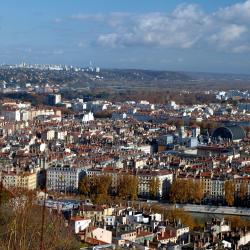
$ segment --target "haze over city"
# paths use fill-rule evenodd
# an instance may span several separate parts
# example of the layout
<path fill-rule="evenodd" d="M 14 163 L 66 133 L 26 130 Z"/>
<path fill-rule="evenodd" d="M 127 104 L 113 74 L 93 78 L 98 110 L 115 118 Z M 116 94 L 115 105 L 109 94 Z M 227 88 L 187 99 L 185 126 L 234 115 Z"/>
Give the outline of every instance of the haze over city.
<path fill-rule="evenodd" d="M 173 0 L 169 1 L 159 0 L 134 1 L 130 0 L 123 1 L 109 0 L 102 1 L 96 0 L 92 1 L 74 0 L 48 1 L 50 0 L 36 1 L 27 0 L 25 1 L 11 0 L 1 2 L 0 17 L 0 32 L 1 36 L 0 59 L 2 63 L 19 63 L 23 61 L 30 63 L 49 64 L 53 63 L 80 66 L 88 65 L 90 60 L 103 68 L 130 68 L 209 72 L 236 73 L 249 73 L 250 57 L 250 32 L 249 28 L 250 16 L 250 1 L 221 0 L 213 1 L 187 1 Z"/>

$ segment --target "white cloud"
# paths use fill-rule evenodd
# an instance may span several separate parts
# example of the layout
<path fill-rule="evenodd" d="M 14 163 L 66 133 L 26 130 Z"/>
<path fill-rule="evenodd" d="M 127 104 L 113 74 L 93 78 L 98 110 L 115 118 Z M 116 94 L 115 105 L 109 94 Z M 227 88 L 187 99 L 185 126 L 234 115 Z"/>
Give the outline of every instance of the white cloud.
<path fill-rule="evenodd" d="M 211 36 L 211 41 L 218 43 L 222 47 L 227 45 L 232 42 L 236 41 L 241 38 L 243 34 L 247 32 L 248 30 L 245 26 L 232 24 L 221 28 L 220 32 L 217 33 Z"/>
<path fill-rule="evenodd" d="M 150 13 L 138 16 L 132 15 L 128 18 L 131 24 L 132 25 L 126 26 L 126 22 L 120 22 L 118 26 L 114 32 L 100 35 L 98 40 L 100 44 L 109 45 L 107 44 L 124 46 L 136 44 L 152 45 L 168 47 L 185 48 L 190 48 L 199 40 L 200 34 L 202 31 L 202 25 L 205 20 L 206 16 L 199 10 L 197 6 L 191 5 L 181 5 L 170 15 L 166 15 L 162 13 Z"/>
<path fill-rule="evenodd" d="M 241 53 L 250 52 L 250 45 L 240 45 L 235 47 L 234 46 L 233 51 L 235 53 Z"/>
<path fill-rule="evenodd" d="M 222 9 L 221 9 L 217 12 L 218 16 L 225 20 L 231 20 L 235 22 L 240 22 L 243 20 L 250 20 L 250 0 L 246 0 L 248 1 L 238 3 L 227 7 Z"/>
<path fill-rule="evenodd" d="M 73 19 L 80 20 L 97 21 L 107 25 L 106 32 L 99 34 L 95 34 L 97 37 L 97 41 L 100 45 L 112 47 L 141 46 L 155 46 L 169 48 L 185 49 L 194 48 L 204 48 L 214 50 L 216 49 L 238 53 L 249 51 L 250 37 L 250 31 L 248 28 L 250 21 L 250 0 L 247 0 L 242 2 L 220 9 L 212 13 L 205 13 L 198 5 L 192 4 L 182 4 L 178 6 L 170 13 L 157 12 L 141 14 L 129 13 L 124 13 L 120 12 L 107 14 L 79 14 L 72 16 Z"/>
<path fill-rule="evenodd" d="M 119 37 L 118 38 L 118 34 L 112 33 L 108 34 L 103 34 L 99 36 L 98 40 L 102 45 L 106 45 L 111 46 L 111 47 L 116 45 L 118 41 Z"/>

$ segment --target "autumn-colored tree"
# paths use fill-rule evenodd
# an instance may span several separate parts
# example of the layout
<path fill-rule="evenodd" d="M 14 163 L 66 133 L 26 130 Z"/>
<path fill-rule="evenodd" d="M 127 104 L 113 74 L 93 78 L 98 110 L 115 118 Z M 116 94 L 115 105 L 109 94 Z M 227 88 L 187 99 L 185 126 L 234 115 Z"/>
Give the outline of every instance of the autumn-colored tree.
<path fill-rule="evenodd" d="M 109 191 L 111 187 L 112 182 L 112 178 L 109 176 L 103 175 L 99 175 L 101 176 L 93 176 L 91 179 L 91 190 L 92 196 L 95 202 L 99 204 L 107 202 L 108 199 L 109 201 Z"/>
<path fill-rule="evenodd" d="M 183 209 L 176 208 L 170 209 L 165 209 L 167 208 L 158 204 L 149 205 L 147 204 L 143 204 L 143 207 L 144 211 L 150 212 L 159 213 L 163 215 L 163 219 L 173 223 L 174 222 L 181 222 L 182 224 L 190 227 L 190 229 L 193 229 L 199 226 L 191 215 L 183 210 Z"/>
<path fill-rule="evenodd" d="M 137 177 L 136 176 L 132 176 L 131 179 L 130 184 L 131 182 L 130 192 L 130 196 L 131 200 L 133 200 L 137 199 L 138 192 L 138 188 L 139 182 Z"/>
<path fill-rule="evenodd" d="M 120 176 L 119 179 L 118 184 L 117 193 L 120 198 L 125 199 L 128 197 L 128 189 L 126 181 L 128 181 L 129 177 L 126 175 L 122 175 L 124 176 Z"/>
<path fill-rule="evenodd" d="M 204 195 L 204 191 L 202 183 L 199 181 L 191 179 L 177 179 L 175 180 L 174 180 L 171 186 L 170 195 L 170 201 L 174 203 L 178 202 L 181 203 L 185 203 L 189 202 L 196 203 L 200 203 Z"/>
<path fill-rule="evenodd" d="M 182 203 L 186 203 L 190 201 L 191 199 L 190 195 L 191 193 L 192 188 L 191 184 L 192 186 L 192 182 L 191 180 L 187 180 L 183 179 L 185 180 L 180 180 L 180 188 L 179 195 L 181 204 Z"/>
<path fill-rule="evenodd" d="M 91 193 L 91 181 L 89 177 L 88 176 L 84 176 L 82 180 L 80 181 L 79 186 L 79 192 L 86 197 L 90 197 Z"/>
<path fill-rule="evenodd" d="M 136 176 L 128 175 L 122 175 L 119 179 L 119 181 L 117 193 L 120 198 L 125 199 L 135 200 L 137 198 L 138 188 L 138 180 Z"/>
<path fill-rule="evenodd" d="M 42 215 L 43 211 L 41 207 L 35 204 L 34 199 L 34 194 L 25 190 L 19 190 L 16 192 L 11 192 L 12 196 L 9 201 L 1 205 L 0 210 L 1 210 L 0 217 L 0 250 L 33 250 L 40 249 L 40 243 L 42 219 Z M 65 222 L 62 216 L 56 213 L 51 213 L 45 210 L 44 217 L 43 249 L 50 250 L 60 249 L 61 250 L 76 250 L 80 248 L 80 245 L 70 228 L 65 226 Z"/>
<path fill-rule="evenodd" d="M 230 222 L 230 223 L 232 230 L 241 229 L 245 229 L 247 226 L 249 229 L 250 223 L 248 220 L 247 220 L 240 218 L 242 217 L 236 216 L 228 216 L 224 218 L 226 219 L 225 220 L 229 222 Z"/>
<path fill-rule="evenodd" d="M 245 200 L 248 190 L 248 186 L 247 182 L 243 182 L 240 184 L 239 197 L 241 201 L 244 201 Z"/>
<path fill-rule="evenodd" d="M 80 181 L 79 185 L 79 189 L 80 193 L 87 197 L 90 197 L 96 203 L 100 204 L 108 201 L 109 199 L 109 192 L 111 188 L 112 178 L 109 176 L 104 175 L 100 175 L 100 176 L 95 175 L 91 177 L 86 176 Z"/>
<path fill-rule="evenodd" d="M 159 197 L 159 194 L 160 182 L 158 178 L 152 178 L 149 183 L 149 192 L 150 198 L 155 199 Z"/>
<path fill-rule="evenodd" d="M 191 215 L 186 212 L 182 209 L 172 209 L 168 210 L 165 210 L 164 213 L 164 217 L 165 221 L 167 219 L 171 222 L 176 221 L 180 221 L 181 223 L 190 227 L 190 229 L 192 229 L 197 226 L 195 221 Z"/>
<path fill-rule="evenodd" d="M 187 203 L 191 199 L 190 195 L 192 191 L 192 182 L 191 180 L 181 179 L 177 179 L 175 180 L 174 180 L 171 186 L 170 193 L 170 201 L 174 203 L 178 202 L 181 203 Z"/>
<path fill-rule="evenodd" d="M 226 181 L 224 185 L 225 199 L 228 205 L 231 206 L 234 204 L 235 196 L 235 183 L 234 185 L 233 181 L 229 180 L 230 181 Z"/>
<path fill-rule="evenodd" d="M 112 182 L 112 178 L 110 176 L 102 175 L 100 176 L 98 176 L 97 181 L 95 184 L 96 186 L 96 193 L 100 195 L 108 195 Z"/>
<path fill-rule="evenodd" d="M 191 194 L 192 200 L 194 203 L 201 203 L 202 200 L 204 196 L 204 188 L 203 183 L 199 181 L 195 181 L 192 185 L 192 190 Z"/>
<path fill-rule="evenodd" d="M 172 183 L 170 191 L 170 201 L 174 203 L 179 202 L 180 199 L 179 195 L 180 181 L 177 179 L 175 179 Z"/>

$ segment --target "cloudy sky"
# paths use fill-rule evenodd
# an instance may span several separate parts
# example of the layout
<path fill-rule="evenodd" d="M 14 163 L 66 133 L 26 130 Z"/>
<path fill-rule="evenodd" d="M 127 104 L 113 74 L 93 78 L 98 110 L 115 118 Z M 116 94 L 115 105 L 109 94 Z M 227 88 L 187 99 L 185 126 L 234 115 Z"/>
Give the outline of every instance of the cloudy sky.
<path fill-rule="evenodd" d="M 19 63 L 23 61 L 30 63 L 56 63 L 85 66 L 91 61 L 96 65 L 102 67 L 159 69 L 172 70 L 215 72 L 250 73 L 250 0 L 239 1 L 231 0 L 194 0 L 188 1 L 172 0 L 41 0 L 2 0 L 0 8 L 0 63 Z"/>

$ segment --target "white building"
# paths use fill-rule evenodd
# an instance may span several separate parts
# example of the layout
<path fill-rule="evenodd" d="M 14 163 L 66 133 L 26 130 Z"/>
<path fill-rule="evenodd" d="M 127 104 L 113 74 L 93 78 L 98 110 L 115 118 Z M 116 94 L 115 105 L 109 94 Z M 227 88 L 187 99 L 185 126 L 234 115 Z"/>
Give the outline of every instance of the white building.
<path fill-rule="evenodd" d="M 77 191 L 79 184 L 79 182 L 84 175 L 85 174 L 84 169 L 67 166 L 63 166 L 57 165 L 59 166 L 53 166 L 47 169 L 47 189 L 50 190 L 68 192 L 73 192 Z"/>
<path fill-rule="evenodd" d="M 84 219 L 83 217 L 77 216 L 73 216 L 70 220 L 70 224 L 75 234 L 77 234 L 82 231 L 89 227 L 90 223 L 91 223 L 91 219 Z"/>
<path fill-rule="evenodd" d="M 83 116 L 82 121 L 83 123 L 87 123 L 91 121 L 94 121 L 94 116 L 92 112 L 87 112 L 89 113 L 85 113 Z"/>
<path fill-rule="evenodd" d="M 5 120 L 14 122 L 22 120 L 21 119 L 21 113 L 20 109 L 9 107 L 4 107 L 6 108 L 2 109 L 2 116 L 3 116 Z"/>
<path fill-rule="evenodd" d="M 159 185 L 157 195 L 160 199 L 161 198 L 169 191 L 170 185 L 172 183 L 173 179 L 173 174 L 166 170 L 145 171 L 144 171 L 142 170 L 137 173 L 138 181 L 139 179 L 138 190 L 138 195 L 141 196 L 149 196 L 150 194 L 150 184 L 153 179 L 154 181 L 154 179 L 159 181 Z"/>

